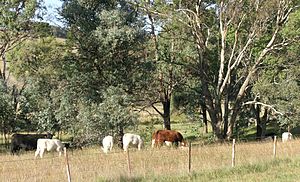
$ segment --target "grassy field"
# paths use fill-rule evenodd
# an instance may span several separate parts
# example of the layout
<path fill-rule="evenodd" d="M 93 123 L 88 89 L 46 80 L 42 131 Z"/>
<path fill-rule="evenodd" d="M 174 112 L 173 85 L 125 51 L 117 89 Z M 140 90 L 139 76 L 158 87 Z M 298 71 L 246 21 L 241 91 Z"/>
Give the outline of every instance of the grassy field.
<path fill-rule="evenodd" d="M 293 182 L 299 181 L 300 175 L 299 171 L 300 169 L 300 158 L 295 158 L 293 159 L 289 158 L 284 159 L 279 159 L 268 162 L 261 163 L 255 164 L 244 165 L 234 168 L 226 168 L 201 172 L 195 172 L 191 174 L 182 176 L 166 176 L 150 178 L 147 179 L 139 178 L 130 181 L 166 181 L 164 182 L 172 181 L 172 182 L 176 181 L 180 182 L 182 181 L 187 182 L 191 181 L 204 182 L 210 181 L 221 182 L 256 182 L 281 182 L 286 181 Z"/>
<path fill-rule="evenodd" d="M 127 154 L 115 147 L 113 151 L 107 155 L 100 151 L 100 146 L 95 146 L 74 151 L 68 151 L 71 174 L 72 181 L 171 181 L 253 181 L 299 181 L 300 173 L 300 140 L 296 139 L 288 143 L 283 143 L 279 140 L 277 146 L 277 155 L 275 161 L 273 155 L 273 142 L 251 142 L 251 136 L 246 139 L 237 140 L 236 147 L 236 167 L 231 168 L 231 143 L 214 143 L 212 133 L 204 134 L 202 124 L 197 122 L 192 123 L 190 122 L 176 123 L 172 123 L 172 129 L 173 129 L 181 132 L 185 138 L 192 142 L 192 172 L 188 174 L 188 149 L 178 149 L 163 147 L 159 149 L 150 149 L 151 133 L 157 129 L 162 129 L 162 125 L 158 123 L 146 123 L 142 124 L 130 131 L 125 131 L 141 134 L 145 141 L 145 148 L 141 151 L 131 148 L 130 152 L 131 174 L 128 173 Z M 65 157 L 58 157 L 58 153 L 47 153 L 43 159 L 38 159 L 34 160 L 34 151 L 24 153 L 19 156 L 10 156 L 8 150 L 3 148 L 2 152 L 0 152 L 0 182 L 15 181 L 56 181 L 67 181 L 65 162 Z M 67 134 L 62 140 L 67 140 Z"/>
<path fill-rule="evenodd" d="M 199 144 L 192 145 L 192 173 L 188 173 L 188 150 L 163 147 L 159 149 L 152 149 L 147 146 L 143 150 L 139 151 L 131 148 L 130 152 L 131 174 L 129 177 L 127 161 L 127 154 L 120 150 L 115 148 L 112 152 L 106 155 L 101 152 L 99 146 L 87 148 L 71 152 L 69 150 L 69 162 L 72 180 L 80 182 L 85 181 L 298 181 L 300 174 L 300 140 L 295 140 L 288 143 L 277 142 L 277 157 L 275 161 L 273 157 L 273 142 L 258 142 L 236 143 L 236 167 L 231 168 L 231 144 L 197 145 Z M 38 159 L 34 160 L 34 151 L 17 156 L 12 156 L 4 153 L 0 154 L 0 181 L 65 181 L 67 180 L 64 156 L 59 158 L 57 153 L 47 153 L 43 159 Z"/>

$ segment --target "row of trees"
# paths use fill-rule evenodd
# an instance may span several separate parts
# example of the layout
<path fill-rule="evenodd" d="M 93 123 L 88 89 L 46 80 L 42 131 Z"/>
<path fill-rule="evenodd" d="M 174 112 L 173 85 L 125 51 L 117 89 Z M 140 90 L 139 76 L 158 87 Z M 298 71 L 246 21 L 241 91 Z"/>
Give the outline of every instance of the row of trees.
<path fill-rule="evenodd" d="M 51 27 L 45 23 L 40 23 L 31 19 L 43 12 L 40 1 L 27 1 L 5 2 L 1 4 L 0 32 L 1 72 L 0 120 L 3 133 L 14 132 L 18 129 L 67 131 L 86 141 L 92 141 L 106 134 L 117 134 L 121 137 L 125 129 L 138 123 L 137 113 L 151 107 L 161 116 L 165 129 L 171 129 L 171 112 L 174 108 L 179 109 L 195 119 L 203 121 L 205 125 L 209 122 L 217 139 L 229 139 L 234 133 L 236 126 L 251 118 L 255 118 L 257 123 L 257 137 L 264 137 L 267 122 L 273 120 L 287 126 L 296 127 L 300 120 L 299 68 L 300 2 L 296 0 L 272 0 L 268 1 L 248 0 L 234 1 L 196 0 L 190 1 L 172 0 L 142 1 L 120 0 L 112 1 L 80 0 L 65 0 L 60 12 L 68 36 L 64 40 L 51 37 Z M 15 83 L 9 79 L 10 73 L 19 80 Z"/>

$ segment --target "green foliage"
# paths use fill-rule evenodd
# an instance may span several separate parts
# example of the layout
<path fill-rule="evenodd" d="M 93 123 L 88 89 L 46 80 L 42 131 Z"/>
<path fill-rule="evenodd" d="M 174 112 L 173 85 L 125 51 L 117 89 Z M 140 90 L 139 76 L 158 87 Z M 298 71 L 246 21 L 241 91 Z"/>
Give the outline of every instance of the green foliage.
<path fill-rule="evenodd" d="M 126 128 L 136 122 L 136 119 L 127 107 L 129 100 L 124 98 L 129 92 L 133 96 L 140 93 L 140 90 L 145 88 L 146 82 L 149 72 L 152 67 L 147 60 L 141 60 L 141 53 L 144 48 L 143 43 L 146 38 L 143 28 L 144 24 L 136 15 L 135 10 L 122 1 L 75 1 L 71 0 L 64 2 L 61 14 L 65 19 L 68 29 L 67 44 L 72 51 L 65 58 L 63 63 L 61 72 L 64 80 L 60 82 L 63 89 L 55 92 L 54 101 L 58 106 L 55 112 L 55 118 L 64 124 L 64 128 L 73 134 L 81 137 L 85 140 L 94 142 L 100 139 L 104 134 L 114 134 L 118 128 Z M 117 87 L 121 89 L 116 90 Z"/>
<path fill-rule="evenodd" d="M 284 37 L 287 38 L 289 37 L 290 38 L 298 39 L 299 41 L 299 36 L 300 20 L 300 11 L 298 8 L 298 10 L 292 13 L 289 18 L 287 24 L 281 32 Z"/>
<path fill-rule="evenodd" d="M 40 12 L 36 11 L 41 8 L 41 0 L 31 0 L 27 1 L 23 0 L 17 1 L 13 0 L 3 1 L 0 2 L 0 30 L 1 28 L 0 35 L 0 46 L 1 50 L 5 48 L 6 50 L 0 54 L 5 53 L 10 48 L 32 35 L 37 26 L 32 20 L 33 18 L 38 17 Z"/>
<path fill-rule="evenodd" d="M 55 40 L 54 38 L 48 38 L 44 39 L 40 39 L 33 41 L 27 41 L 14 49 L 8 56 L 11 61 L 10 71 L 21 81 L 24 82 L 25 87 L 20 98 L 20 114 L 19 121 L 25 123 L 29 126 L 38 126 L 38 129 L 44 131 L 56 131 L 60 129 L 61 125 L 55 117 L 55 111 L 58 103 L 54 102 L 57 90 L 60 90 L 59 86 L 59 82 L 61 79 L 61 67 L 65 52 L 64 51 L 64 44 Z M 37 129 L 33 127 L 30 129 Z"/>
<path fill-rule="evenodd" d="M 244 1 L 240 3 L 233 1 L 225 2 L 222 20 L 228 26 L 224 49 L 225 53 L 224 72 L 223 77 L 219 79 L 220 59 L 220 29 L 218 13 L 221 9 L 218 1 L 202 1 L 200 5 L 195 1 L 175 1 L 171 4 L 165 1 L 155 1 L 150 5 L 146 2 L 139 2 L 139 7 L 122 0 L 107 1 L 87 0 L 65 0 L 61 11 L 67 31 L 67 40 L 60 42 L 52 38 L 24 40 L 24 37 L 41 36 L 48 36 L 51 28 L 48 24 L 31 21 L 40 5 L 39 1 L 7 1 L 0 4 L 0 47 L 10 46 L 10 52 L 4 52 L 9 64 L 9 72 L 19 79 L 20 87 L 25 86 L 18 98 L 20 109 L 15 120 L 14 127 L 47 130 L 64 130 L 90 141 L 94 142 L 104 135 L 117 133 L 118 127 L 127 129 L 137 123 L 136 117 L 129 104 L 148 106 L 172 98 L 173 111 L 184 111 L 191 120 L 201 120 L 200 106 L 204 104 L 209 111 L 211 123 L 224 127 L 224 118 L 230 120 L 232 116 L 234 105 L 242 84 L 257 58 L 270 39 L 275 28 L 277 1 Z M 273 45 L 279 45 L 282 41 L 294 39 L 287 46 L 281 49 L 274 48 L 256 68 L 258 73 L 256 78 L 252 77 L 244 94 L 255 95 L 259 93 L 262 101 L 273 106 L 285 116 L 277 118 L 282 125 L 291 125 L 295 126 L 299 124 L 299 31 L 299 9 L 290 16 L 286 25 L 282 25 Z M 249 110 L 238 107 L 239 117 L 237 126 L 243 128 L 247 127 L 247 119 L 252 116 Z M 218 89 L 218 81 L 223 81 L 229 67 L 239 56 L 243 57 L 232 70 L 222 93 Z M 148 31 L 147 18 L 150 11 L 153 19 L 157 37 L 156 43 Z M 1 99 L 5 110 L 13 116 L 10 109 L 14 104 L 9 103 L 10 98 L 8 88 Z M 244 48 L 252 30 L 255 34 L 248 47 Z M 229 114 L 223 112 L 225 99 L 229 100 L 228 104 Z M 2 120 L 11 121 L 5 113 Z M 253 2 L 260 2 L 259 7 L 253 6 Z M 153 129 L 150 125 L 144 132 Z M 235 44 L 236 30 L 238 38 Z M 235 53 L 231 54 L 235 45 Z M 238 104 L 244 102 L 243 98 Z M 228 62 L 232 55 L 231 63 Z M 22 41 L 21 45 L 15 46 Z M 219 128 L 220 133 L 224 132 Z"/>
<path fill-rule="evenodd" d="M 121 3 L 105 1 L 66 1 L 63 6 L 62 16 L 66 19 L 69 29 L 67 42 L 71 49 L 76 49 L 74 54 L 69 56 L 67 63 L 65 65 L 65 73 L 67 74 L 68 82 L 72 88 L 78 89 L 77 91 L 79 97 L 84 97 L 88 100 L 92 100 L 96 102 L 100 102 L 101 92 L 109 86 L 116 86 L 120 83 L 124 85 L 129 92 L 134 92 L 134 90 L 142 87 L 139 83 L 144 83 L 143 81 L 149 77 L 145 76 L 148 74 L 149 64 L 140 59 L 140 52 L 144 49 L 143 42 L 145 38 L 145 33 L 142 29 L 143 25 L 142 21 L 135 17 L 135 11 L 129 8 Z"/>
<path fill-rule="evenodd" d="M 137 122 L 137 116 L 130 108 L 130 98 L 122 89 L 114 87 L 109 87 L 106 91 L 103 96 L 103 102 L 99 104 L 95 103 L 83 103 L 79 108 L 78 120 L 82 123 L 78 124 L 83 128 L 79 128 L 78 134 L 86 140 L 89 141 L 98 141 L 106 135 L 112 135 L 117 134 L 120 127 L 124 129 L 134 126 Z"/>
<path fill-rule="evenodd" d="M 287 24 L 282 31 L 280 35 L 282 39 L 291 39 L 291 40 L 286 48 L 276 52 L 266 58 L 264 62 L 264 66 L 270 68 L 269 70 L 263 69 L 259 74 L 259 78 L 255 84 L 254 83 L 253 91 L 255 94 L 259 94 L 262 101 L 270 105 L 283 114 L 282 116 L 278 115 L 277 119 L 281 126 L 286 127 L 286 126 L 295 127 L 300 125 L 300 109 L 299 111 L 300 96 L 299 92 L 300 86 L 299 81 L 300 75 L 299 70 L 300 66 L 299 61 L 299 50 L 300 52 L 299 41 L 300 33 L 296 30 L 299 29 L 300 14 L 300 10 L 296 10 L 289 18 Z"/>
<path fill-rule="evenodd" d="M 2 81 L 0 81 L 0 131 L 6 131 L 3 133 L 7 133 L 12 131 L 14 127 L 15 123 L 14 122 L 14 107 L 12 103 L 12 98 L 10 94 L 7 94 L 7 91 Z"/>

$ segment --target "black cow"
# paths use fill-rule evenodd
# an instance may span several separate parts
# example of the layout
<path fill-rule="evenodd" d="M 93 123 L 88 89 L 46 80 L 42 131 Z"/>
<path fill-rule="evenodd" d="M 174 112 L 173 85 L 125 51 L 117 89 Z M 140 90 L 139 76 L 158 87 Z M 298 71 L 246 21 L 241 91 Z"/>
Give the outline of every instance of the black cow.
<path fill-rule="evenodd" d="M 45 138 L 52 139 L 53 135 L 49 133 L 45 134 L 14 134 L 12 135 L 11 144 L 11 154 L 13 155 L 19 152 L 19 150 L 23 149 L 26 150 L 35 150 L 37 147 L 37 140 L 40 138 Z"/>

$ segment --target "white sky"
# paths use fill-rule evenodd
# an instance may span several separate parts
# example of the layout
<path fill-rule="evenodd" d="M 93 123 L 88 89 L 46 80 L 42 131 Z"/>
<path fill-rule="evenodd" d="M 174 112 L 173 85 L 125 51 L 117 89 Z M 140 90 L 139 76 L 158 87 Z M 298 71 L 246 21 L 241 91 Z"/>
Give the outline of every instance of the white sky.
<path fill-rule="evenodd" d="M 47 13 L 44 17 L 44 21 L 48 22 L 53 25 L 62 26 L 62 24 L 57 17 L 59 17 L 58 12 L 57 8 L 58 9 L 60 9 L 62 5 L 62 2 L 59 0 L 45 0 L 45 5 L 47 9 Z"/>

